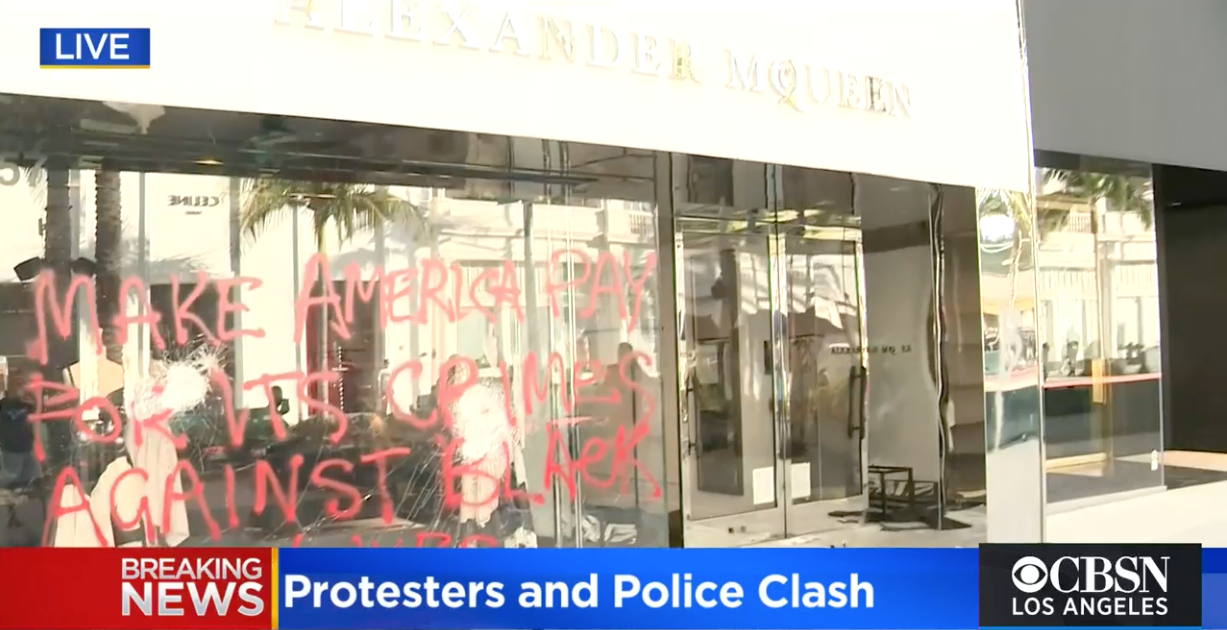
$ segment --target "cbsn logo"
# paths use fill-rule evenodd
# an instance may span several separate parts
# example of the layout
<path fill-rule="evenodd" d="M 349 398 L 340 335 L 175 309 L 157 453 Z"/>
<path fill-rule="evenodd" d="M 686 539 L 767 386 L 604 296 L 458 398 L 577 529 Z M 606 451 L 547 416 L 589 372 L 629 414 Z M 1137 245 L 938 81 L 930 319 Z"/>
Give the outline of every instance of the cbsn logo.
<path fill-rule="evenodd" d="M 1011 575 L 1016 589 L 1027 595 L 1032 595 L 1048 589 L 1067 595 L 1060 607 L 1060 614 L 1068 616 L 1159 616 L 1168 614 L 1168 571 L 1169 557 L 1122 556 L 1113 561 L 1103 556 L 1061 556 L 1049 565 L 1037 557 L 1027 555 L 1014 564 Z M 1012 615 L 1053 615 L 1058 612 L 1056 598 L 1049 596 L 1013 597 Z"/>
<path fill-rule="evenodd" d="M 185 617 L 189 601 L 197 617 L 228 616 L 233 603 L 239 616 L 252 617 L 261 615 L 265 609 L 262 580 L 264 568 L 258 558 L 230 559 L 208 558 L 189 559 L 124 557 L 122 561 L 122 597 L 121 614 L 126 617 L 137 615 L 164 617 Z"/>

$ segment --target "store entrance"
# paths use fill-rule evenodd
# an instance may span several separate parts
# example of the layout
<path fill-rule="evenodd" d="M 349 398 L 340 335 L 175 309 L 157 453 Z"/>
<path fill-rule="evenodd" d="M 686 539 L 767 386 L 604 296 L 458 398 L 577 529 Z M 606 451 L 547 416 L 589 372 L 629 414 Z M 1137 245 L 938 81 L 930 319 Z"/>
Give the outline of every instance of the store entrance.
<path fill-rule="evenodd" d="M 863 348 L 862 269 L 858 228 L 820 227 L 747 212 L 721 218 L 678 216 L 679 299 L 682 329 L 680 348 L 683 390 L 681 425 L 687 546 L 730 546 L 860 525 L 867 511 L 865 409 L 866 359 Z"/>

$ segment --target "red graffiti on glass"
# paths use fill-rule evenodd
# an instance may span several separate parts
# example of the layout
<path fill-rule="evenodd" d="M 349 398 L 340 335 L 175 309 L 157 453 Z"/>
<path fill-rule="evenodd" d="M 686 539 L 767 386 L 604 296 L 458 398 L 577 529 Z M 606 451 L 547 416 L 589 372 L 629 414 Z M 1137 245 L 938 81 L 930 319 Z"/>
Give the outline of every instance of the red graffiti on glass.
<path fill-rule="evenodd" d="M 412 392 L 428 370 L 418 358 L 388 366 L 379 415 L 430 436 L 416 446 L 396 445 L 310 461 L 299 451 L 277 464 L 261 458 L 242 471 L 229 462 L 222 466 L 224 506 L 209 506 L 216 500 L 189 459 L 180 459 L 162 479 L 150 479 L 154 472 L 131 468 L 119 480 L 135 475 L 147 486 L 162 489 L 161 514 L 151 514 L 147 496 L 137 506 L 117 506 L 114 486 L 106 497 L 111 523 L 96 523 L 77 471 L 69 465 L 57 473 L 44 532 L 44 544 L 53 523 L 81 511 L 88 516 L 100 544 L 105 544 L 104 526 L 130 532 L 143 525 L 147 543 L 157 531 L 169 532 L 174 504 L 193 504 L 213 541 L 222 539 L 221 520 L 230 529 L 241 527 L 240 482 L 252 484 L 250 513 L 299 526 L 303 491 L 323 494 L 323 516 L 335 522 L 358 518 L 367 502 L 377 503 L 381 522 L 393 523 L 402 497 L 390 487 L 391 470 L 425 444 L 436 450 L 441 504 L 445 511 L 523 501 L 541 504 L 552 487 L 562 487 L 573 501 L 583 488 L 626 493 L 631 483 L 646 485 L 648 498 L 659 499 L 661 486 L 636 456 L 656 419 L 657 403 L 651 386 L 640 377 L 652 359 L 640 352 L 621 352 L 616 364 L 600 363 L 584 353 L 571 360 L 554 351 L 543 356 L 529 349 L 516 361 L 499 360 L 481 371 L 473 358 L 453 357 L 437 368 L 434 404 L 422 418 L 421 410 L 404 408 L 397 389 L 409 383 Z M 305 333 L 317 321 L 331 339 L 350 339 L 360 304 L 374 306 L 379 328 L 458 321 L 475 311 L 497 325 L 503 312 L 524 323 L 525 309 L 517 265 L 507 262 L 472 269 L 427 258 L 412 268 L 363 273 L 355 263 L 342 269 L 343 281 L 322 281 L 334 277 L 327 258 L 316 254 L 304 266 L 303 281 L 294 304 L 294 342 L 301 344 Z M 564 250 L 551 254 L 543 289 L 550 317 L 563 318 L 563 303 L 573 304 L 572 316 L 584 321 L 616 307 L 620 324 L 633 331 L 640 322 L 644 291 L 657 262 L 653 253 L 634 271 L 630 255 Z M 352 432 L 350 416 L 326 393 L 342 376 L 332 369 L 262 374 L 236 384 L 218 369 L 207 376 L 221 401 L 219 419 L 227 449 L 243 449 L 252 412 L 237 405 L 236 393 L 259 391 L 272 402 L 275 388 L 288 385 L 305 415 L 326 425 L 328 443 L 340 448 Z M 513 473 L 512 444 L 499 444 L 486 456 L 502 461 L 503 470 L 457 456 L 465 441 L 452 433 L 454 409 L 483 373 L 482 387 L 501 387 L 505 421 L 526 435 L 541 432 L 546 454 L 541 469 L 523 480 Z M 209 280 L 202 272 L 188 291 L 172 277 L 170 316 L 175 344 L 185 344 L 192 330 L 214 345 L 268 337 L 264 328 L 234 328 L 232 315 L 251 312 L 238 297 L 262 289 L 262 279 L 240 277 Z M 64 283 L 46 271 L 35 280 L 33 296 L 38 335 L 29 345 L 29 355 L 44 365 L 51 361 L 51 344 L 70 339 L 78 316 L 89 327 L 97 354 L 103 351 L 92 278 L 74 275 Z M 72 422 L 74 431 L 88 443 L 115 444 L 123 433 L 123 414 L 105 396 L 83 398 L 72 386 L 35 377 L 29 385 L 38 403 L 30 422 Z M 152 345 L 163 350 L 168 342 L 158 331 L 163 316 L 149 305 L 147 284 L 135 276 L 121 282 L 118 313 L 110 323 L 122 344 L 134 325 L 149 331 Z M 138 449 L 151 432 L 169 437 L 180 452 L 190 447 L 188 437 L 171 432 L 169 410 L 143 418 L 128 408 L 131 440 Z M 274 444 L 290 439 L 292 424 L 271 403 L 266 413 Z M 450 546 L 456 541 L 446 532 L 415 533 L 413 546 Z M 216 320 L 205 321 L 196 305 L 210 289 L 217 293 Z M 457 491 L 463 480 L 486 480 L 487 496 L 474 497 Z M 495 539 L 478 533 L 459 540 L 458 546 L 497 546 Z M 111 420 L 103 434 L 85 418 L 94 413 Z M 42 462 L 48 455 L 40 437 L 35 444 L 35 456 Z"/>
<path fill-rule="evenodd" d="M 303 281 L 294 305 L 295 318 L 294 341 L 302 341 L 311 308 L 324 309 L 330 329 L 342 339 L 349 340 L 358 302 L 377 302 L 380 326 L 401 323 L 428 324 L 433 313 L 454 324 L 472 309 L 497 322 L 499 306 L 508 306 L 517 321 L 525 321 L 518 269 L 510 260 L 475 271 L 429 258 L 419 262 L 417 268 L 386 270 L 378 266 L 365 280 L 360 266 L 354 262 L 343 269 L 344 287 L 339 293 L 333 282 L 321 281 L 332 278 L 332 269 L 326 256 L 316 253 L 303 267 Z M 544 287 L 553 317 L 561 317 L 561 303 L 566 292 L 583 297 L 577 317 L 590 320 L 601 306 L 603 296 L 611 297 L 622 322 L 633 329 L 640 319 L 644 289 L 657 264 L 655 253 L 649 253 L 637 274 L 632 268 L 630 254 L 625 252 L 619 260 L 610 252 L 600 252 L 595 261 L 583 250 L 568 249 L 552 252 L 549 267 L 564 272 L 549 275 Z M 185 295 L 179 277 L 171 277 L 172 322 L 176 342 L 183 345 L 189 338 L 189 326 L 213 343 L 226 343 L 245 337 L 260 339 L 267 335 L 263 328 L 233 329 L 226 327 L 231 314 L 250 312 L 248 306 L 233 298 L 237 293 L 257 292 L 264 284 L 260 278 L 248 277 L 210 279 L 205 272 L 197 272 L 196 281 Z M 28 349 L 28 355 L 44 364 L 49 360 L 48 344 L 54 339 L 67 340 L 72 333 L 74 305 L 83 307 L 97 354 L 103 353 L 94 281 L 86 275 L 72 275 L 62 288 L 54 270 L 45 270 L 34 281 L 34 313 L 38 333 Z M 133 325 L 148 325 L 155 346 L 163 349 L 167 343 L 155 329 L 163 316 L 149 306 L 147 283 L 137 275 L 123 279 L 112 324 L 122 344 Z M 207 323 L 192 308 L 210 288 L 217 294 L 216 320 Z M 407 304 L 409 296 L 416 296 L 417 307 L 408 313 L 395 307 Z M 127 305 L 129 296 L 135 296 L 139 306 L 133 315 Z"/>

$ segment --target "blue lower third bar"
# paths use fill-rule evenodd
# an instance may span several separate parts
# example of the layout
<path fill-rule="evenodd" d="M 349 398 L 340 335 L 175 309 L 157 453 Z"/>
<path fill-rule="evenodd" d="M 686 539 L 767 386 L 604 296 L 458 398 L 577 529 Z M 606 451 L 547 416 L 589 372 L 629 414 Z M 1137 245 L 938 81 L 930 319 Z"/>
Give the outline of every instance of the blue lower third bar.
<path fill-rule="evenodd" d="M 1078 630 L 1120 630 L 1124 628 L 1134 628 L 1137 630 L 1202 630 L 1202 626 L 1063 626 L 1052 625 L 1048 626 L 1004 626 L 992 627 L 982 626 L 980 630 L 1051 630 L 1062 627 L 1076 628 Z"/>
<path fill-rule="evenodd" d="M 1203 575 L 1202 592 L 1202 628 L 1227 629 L 1227 599 L 1221 595 L 1227 591 L 1227 573 L 1212 573 Z M 1222 550 L 1203 550 L 1205 552 Z"/>

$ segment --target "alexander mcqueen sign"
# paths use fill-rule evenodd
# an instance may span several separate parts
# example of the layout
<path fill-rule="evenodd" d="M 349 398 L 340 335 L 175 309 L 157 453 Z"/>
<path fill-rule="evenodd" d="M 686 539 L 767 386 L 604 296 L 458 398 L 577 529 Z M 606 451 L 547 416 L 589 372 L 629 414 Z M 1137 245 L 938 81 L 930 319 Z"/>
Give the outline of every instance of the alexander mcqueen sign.
<path fill-rule="evenodd" d="M 826 67 L 812 60 L 773 57 L 753 52 L 724 49 L 722 68 L 701 67 L 692 42 L 643 31 L 620 30 L 606 25 L 568 20 L 565 16 L 541 13 L 531 14 L 513 10 L 493 12 L 458 2 L 417 2 L 410 0 L 287 0 L 275 20 L 278 24 L 403 41 L 408 45 L 446 46 L 494 54 L 513 55 L 545 62 L 575 64 L 690 83 L 719 82 L 734 91 L 761 95 L 802 113 L 822 107 L 835 107 L 910 119 L 912 102 L 910 85 L 897 80 Z"/>

